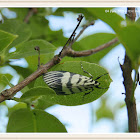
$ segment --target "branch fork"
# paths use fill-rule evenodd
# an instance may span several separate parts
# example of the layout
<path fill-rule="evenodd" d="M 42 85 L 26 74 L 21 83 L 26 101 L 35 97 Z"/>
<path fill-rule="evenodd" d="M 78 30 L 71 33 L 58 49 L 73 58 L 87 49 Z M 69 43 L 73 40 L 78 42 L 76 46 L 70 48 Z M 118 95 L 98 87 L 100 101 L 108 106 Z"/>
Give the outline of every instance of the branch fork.
<path fill-rule="evenodd" d="M 43 65 L 40 65 L 40 57 L 38 58 L 39 62 L 38 63 L 38 67 L 37 71 L 36 71 L 30 75 L 21 82 L 14 86 L 14 87 L 5 90 L 0 93 L 0 103 L 8 99 L 11 99 L 15 94 L 26 86 L 31 82 L 40 76 L 44 73 L 45 73 L 51 68 L 55 65 L 59 63 L 60 63 L 61 59 L 66 56 L 75 57 L 82 57 L 91 55 L 108 47 L 117 42 L 118 42 L 118 40 L 117 38 L 113 39 L 110 41 L 94 49 L 83 51 L 74 51 L 72 48 L 73 43 L 77 41 L 77 40 L 87 27 L 94 25 L 94 22 L 89 23 L 89 24 L 84 26 L 83 28 L 75 38 L 75 35 L 76 31 L 80 24 L 83 18 L 82 14 L 81 16 L 80 14 L 78 18 L 78 23 L 76 27 L 68 40 L 59 54 L 54 56 L 50 61 Z M 39 47 L 35 47 L 36 50 L 39 51 L 39 55 L 40 53 Z"/>

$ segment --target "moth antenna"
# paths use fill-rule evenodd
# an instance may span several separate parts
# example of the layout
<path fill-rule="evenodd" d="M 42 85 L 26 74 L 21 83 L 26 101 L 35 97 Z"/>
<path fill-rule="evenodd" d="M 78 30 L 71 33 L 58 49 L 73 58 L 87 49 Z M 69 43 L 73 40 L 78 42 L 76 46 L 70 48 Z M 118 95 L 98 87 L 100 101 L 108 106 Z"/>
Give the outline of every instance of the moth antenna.
<path fill-rule="evenodd" d="M 106 73 L 100 76 L 95 79 L 96 80 L 100 79 L 102 76 L 109 74 L 110 73 Z"/>
<path fill-rule="evenodd" d="M 82 63 L 81 62 L 81 67 L 84 72 L 88 74 L 92 79 L 94 77 L 88 72 L 84 70 Z"/>

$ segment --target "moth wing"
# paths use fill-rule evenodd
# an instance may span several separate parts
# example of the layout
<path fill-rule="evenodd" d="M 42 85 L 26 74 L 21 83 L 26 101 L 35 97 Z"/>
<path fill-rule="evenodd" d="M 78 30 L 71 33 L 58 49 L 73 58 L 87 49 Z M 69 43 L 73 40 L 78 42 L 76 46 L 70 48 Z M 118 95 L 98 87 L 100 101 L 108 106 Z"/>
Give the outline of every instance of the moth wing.
<path fill-rule="evenodd" d="M 51 88 L 58 94 L 60 94 L 64 95 L 65 93 L 62 89 L 62 79 L 64 75 L 65 71 L 50 71 L 52 72 L 48 72 L 43 75 L 43 78 L 46 84 Z"/>
<path fill-rule="evenodd" d="M 89 85 L 84 84 L 89 80 L 90 80 L 90 78 L 85 76 L 69 72 L 63 71 L 50 71 L 52 72 L 45 73 L 43 77 L 44 80 L 48 86 L 54 90 L 58 94 L 67 95 L 83 92 L 88 90 L 92 88 L 89 88 Z"/>

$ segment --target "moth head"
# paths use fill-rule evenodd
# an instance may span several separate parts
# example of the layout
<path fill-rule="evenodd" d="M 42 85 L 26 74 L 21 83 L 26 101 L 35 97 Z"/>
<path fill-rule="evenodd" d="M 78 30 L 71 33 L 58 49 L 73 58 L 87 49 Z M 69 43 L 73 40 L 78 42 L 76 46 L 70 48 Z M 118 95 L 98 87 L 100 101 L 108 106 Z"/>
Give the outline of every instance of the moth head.
<path fill-rule="evenodd" d="M 99 86 L 101 84 L 97 81 L 96 80 L 94 85 L 96 86 Z"/>

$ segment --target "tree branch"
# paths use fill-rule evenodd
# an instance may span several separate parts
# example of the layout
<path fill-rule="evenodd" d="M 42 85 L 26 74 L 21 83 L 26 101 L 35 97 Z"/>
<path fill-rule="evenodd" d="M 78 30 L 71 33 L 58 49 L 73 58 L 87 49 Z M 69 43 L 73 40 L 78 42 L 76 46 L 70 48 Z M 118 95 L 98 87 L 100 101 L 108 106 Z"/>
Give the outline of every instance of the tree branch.
<path fill-rule="evenodd" d="M 109 47 L 119 41 L 117 40 L 119 39 L 115 38 L 110 41 L 104 44 L 99 46 L 96 48 L 90 50 L 80 51 L 75 51 L 71 49 L 69 49 L 69 51 L 67 53 L 68 56 L 75 57 L 82 57 L 91 55 L 96 53 L 104 49 Z"/>
<path fill-rule="evenodd" d="M 124 81 L 123 83 L 125 88 L 125 93 L 126 91 L 125 95 L 126 95 L 125 101 L 127 108 L 128 118 L 129 132 L 138 132 L 138 126 L 137 115 L 136 104 L 134 96 L 134 86 L 133 86 L 135 83 L 134 84 L 131 76 L 132 70 L 131 61 L 127 55 L 128 54 L 125 54 L 125 58 L 124 63 L 123 65 L 120 64 L 121 69 L 122 69 Z M 136 13 L 135 12 L 135 8 L 129 8 L 128 7 L 127 12 L 126 16 L 131 19 L 129 20 L 135 21 L 135 17 Z"/>
<path fill-rule="evenodd" d="M 88 24 L 83 26 L 83 28 L 76 37 L 73 42 L 77 41 L 77 40 L 81 35 L 84 31 L 85 29 L 91 25 L 94 25 L 94 21 L 93 21 Z"/>
<path fill-rule="evenodd" d="M 125 93 L 126 91 L 125 95 L 126 95 L 125 101 L 127 108 L 128 118 L 129 132 L 138 132 L 137 116 L 136 106 L 135 99 L 134 97 L 132 101 L 131 98 L 133 95 L 134 90 L 133 89 L 133 81 L 131 76 L 132 68 L 131 66 L 131 62 L 128 56 L 126 54 L 125 56 L 125 60 L 123 65 L 120 64 L 121 68 L 123 72 L 124 82 L 123 82 L 125 89 Z"/>
<path fill-rule="evenodd" d="M 40 76 L 44 73 L 46 73 L 48 69 L 49 69 L 60 62 L 60 60 L 57 54 L 55 57 L 54 55 L 54 58 L 44 65 L 41 65 L 38 69 L 38 70 L 33 73 L 21 82 L 13 87 L 9 89 L 7 89 L 1 92 L 0 99 L 0 103 L 4 101 L 5 100 L 9 99 L 14 96 L 14 94 L 21 90 L 22 89 L 26 86 L 31 82 Z"/>
<path fill-rule="evenodd" d="M 78 21 L 78 23 L 76 27 L 71 35 L 64 46 L 63 47 L 63 48 L 59 54 L 60 57 L 61 55 L 61 54 L 67 46 L 68 42 L 69 43 L 74 41 L 71 41 L 73 36 L 75 35 L 76 31 L 78 28 L 83 18 L 82 14 L 81 16 L 80 14 L 77 19 Z M 70 44 L 70 46 L 71 46 L 71 45 Z"/>
<path fill-rule="evenodd" d="M 135 21 L 136 15 L 135 8 L 133 7 L 128 7 L 127 10 L 127 14 L 126 15 L 131 21 Z"/>
<path fill-rule="evenodd" d="M 25 23 L 28 23 L 31 16 L 35 13 L 37 13 L 37 8 L 29 8 L 29 11 L 27 15 L 24 20 Z"/>
<path fill-rule="evenodd" d="M 7 89 L 1 92 L 0 97 L 0 103 L 8 99 L 11 99 L 15 94 L 26 86 L 31 82 L 40 76 L 44 73 L 46 73 L 48 69 L 52 68 L 52 67 L 60 62 L 63 57 L 67 56 L 78 57 L 87 56 L 95 53 L 96 52 L 101 51 L 101 50 L 106 48 L 118 41 L 118 39 L 116 38 L 111 41 L 100 46 L 95 49 L 84 51 L 75 52 L 75 51 L 71 49 L 72 44 L 75 42 L 85 29 L 89 26 L 90 25 L 86 26 L 86 28 L 83 28 L 76 39 L 71 41 L 73 42 L 68 44 L 70 45 L 66 47 L 67 43 L 64 46 L 62 50 L 59 54 L 59 55 L 54 56 L 54 58 L 47 63 L 43 65 L 40 66 L 37 71 L 36 71 L 26 78 L 21 82 L 13 87 L 9 89 Z M 75 29 L 71 36 L 72 36 L 75 31 L 76 31 L 78 27 L 77 26 L 79 26 L 79 22 Z M 81 22 L 81 20 L 78 21 Z"/>

